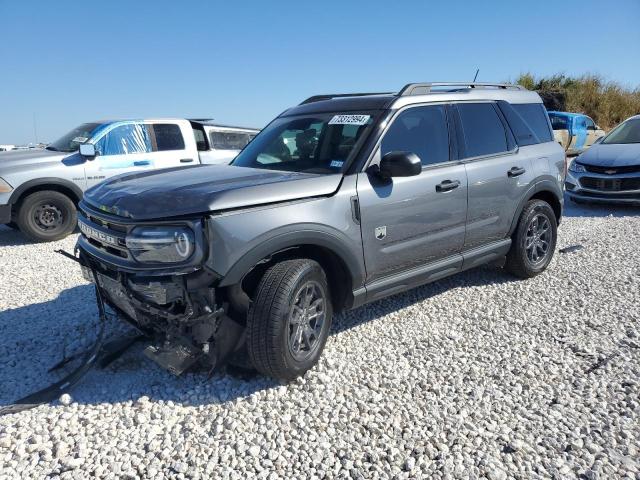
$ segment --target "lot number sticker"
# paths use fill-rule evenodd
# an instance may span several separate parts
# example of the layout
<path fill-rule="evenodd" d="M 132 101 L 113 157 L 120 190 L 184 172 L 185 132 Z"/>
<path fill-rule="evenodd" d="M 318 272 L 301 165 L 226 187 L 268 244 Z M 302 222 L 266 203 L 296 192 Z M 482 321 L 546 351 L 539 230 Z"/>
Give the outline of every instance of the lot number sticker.
<path fill-rule="evenodd" d="M 368 121 L 370 119 L 370 115 L 336 115 L 329 121 L 329 125 L 335 125 L 333 124 L 342 125 L 365 125 Z"/>

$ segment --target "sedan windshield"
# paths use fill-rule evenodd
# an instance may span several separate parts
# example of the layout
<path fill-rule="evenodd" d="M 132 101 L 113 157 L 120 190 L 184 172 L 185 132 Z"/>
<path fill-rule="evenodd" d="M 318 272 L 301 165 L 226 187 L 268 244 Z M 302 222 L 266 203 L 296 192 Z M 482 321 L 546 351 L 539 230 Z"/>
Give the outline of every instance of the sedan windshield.
<path fill-rule="evenodd" d="M 277 119 L 268 126 L 237 156 L 232 165 L 236 166 L 296 172 L 315 173 L 340 173 L 346 167 L 365 136 L 373 122 L 371 112 L 365 113 L 321 113 L 295 117 L 286 117 Z"/>
<path fill-rule="evenodd" d="M 631 144 L 640 143 L 640 118 L 627 120 L 610 132 L 601 143 L 604 144 Z"/>
<path fill-rule="evenodd" d="M 97 123 L 85 123 L 69 132 L 62 137 L 47 146 L 47 150 L 65 152 L 73 152 L 78 150 L 80 144 L 83 143 L 89 139 L 95 131 L 101 124 Z"/>

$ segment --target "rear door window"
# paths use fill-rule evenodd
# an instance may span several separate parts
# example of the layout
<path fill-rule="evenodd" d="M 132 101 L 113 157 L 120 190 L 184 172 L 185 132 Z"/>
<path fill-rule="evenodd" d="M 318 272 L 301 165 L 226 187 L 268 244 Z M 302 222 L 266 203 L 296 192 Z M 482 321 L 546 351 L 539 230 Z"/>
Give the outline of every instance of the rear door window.
<path fill-rule="evenodd" d="M 180 127 L 176 124 L 153 124 L 151 127 L 154 133 L 155 139 L 154 151 L 167 151 L 184 150 L 185 146 L 184 139 Z"/>
<path fill-rule="evenodd" d="M 503 124 L 493 104 L 491 103 L 459 103 L 457 107 L 462 125 L 466 150 L 465 158 L 482 156 L 502 153 L 508 151 L 507 135 Z"/>
<path fill-rule="evenodd" d="M 235 132 L 214 131 L 210 133 L 210 138 L 213 149 L 226 150 L 241 150 L 248 144 L 252 137 L 249 133 Z"/>
<path fill-rule="evenodd" d="M 538 103 L 533 103 L 531 104 L 512 104 L 512 106 L 520 116 L 537 136 L 541 143 L 551 141 L 553 138 L 552 133 L 549 128 L 548 116 L 543 105 Z"/>
<path fill-rule="evenodd" d="M 448 127 L 445 106 L 441 105 L 427 106 L 410 108 L 399 114 L 387 131 L 381 143 L 381 156 L 393 151 L 406 151 L 414 153 L 419 157 L 423 166 L 445 162 L 450 160 Z"/>

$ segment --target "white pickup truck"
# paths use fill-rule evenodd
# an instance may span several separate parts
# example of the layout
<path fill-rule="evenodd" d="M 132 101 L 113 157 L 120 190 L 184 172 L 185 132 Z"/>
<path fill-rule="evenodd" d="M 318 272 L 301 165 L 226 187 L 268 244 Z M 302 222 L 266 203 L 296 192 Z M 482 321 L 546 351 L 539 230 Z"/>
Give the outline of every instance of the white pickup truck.
<path fill-rule="evenodd" d="M 82 124 L 45 148 L 0 153 L 0 223 L 19 229 L 33 241 L 50 241 L 60 239 L 74 231 L 76 224 L 76 206 L 85 190 L 108 178 L 122 173 L 203 164 L 229 163 L 260 130 L 255 129 L 225 126 L 206 120 L 163 118 L 153 119 L 97 122 Z"/>

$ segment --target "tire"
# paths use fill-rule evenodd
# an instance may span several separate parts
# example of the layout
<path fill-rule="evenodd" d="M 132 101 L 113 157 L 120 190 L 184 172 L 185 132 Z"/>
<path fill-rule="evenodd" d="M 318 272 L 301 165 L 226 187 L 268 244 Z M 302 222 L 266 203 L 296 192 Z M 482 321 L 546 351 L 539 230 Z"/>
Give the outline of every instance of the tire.
<path fill-rule="evenodd" d="M 307 259 L 295 259 L 283 261 L 269 268 L 260 281 L 253 301 L 250 306 L 247 317 L 247 349 L 252 364 L 260 373 L 280 380 L 289 381 L 302 375 L 317 363 L 326 342 L 330 328 L 333 310 L 325 273 L 317 262 Z"/>
<path fill-rule="evenodd" d="M 521 278 L 531 278 L 543 272 L 552 260 L 557 241 L 557 222 L 554 211 L 549 204 L 544 201 L 535 199 L 527 202 L 520 216 L 517 227 L 512 239 L 512 244 L 506 258 L 505 269 L 514 275 Z"/>
<path fill-rule="evenodd" d="M 56 191 L 38 191 L 25 197 L 19 206 L 16 222 L 20 230 L 29 239 L 36 242 L 43 242 L 59 240 L 74 232 L 77 220 L 77 211 L 74 203 L 68 196 Z"/>

